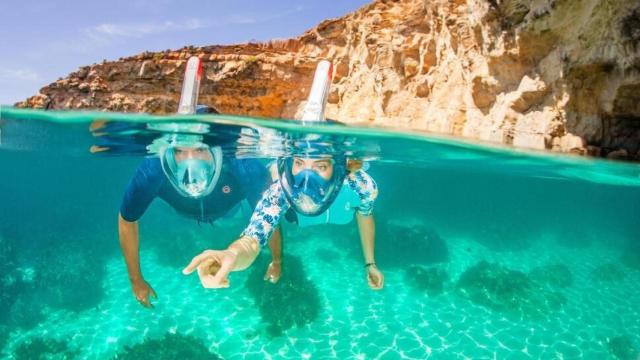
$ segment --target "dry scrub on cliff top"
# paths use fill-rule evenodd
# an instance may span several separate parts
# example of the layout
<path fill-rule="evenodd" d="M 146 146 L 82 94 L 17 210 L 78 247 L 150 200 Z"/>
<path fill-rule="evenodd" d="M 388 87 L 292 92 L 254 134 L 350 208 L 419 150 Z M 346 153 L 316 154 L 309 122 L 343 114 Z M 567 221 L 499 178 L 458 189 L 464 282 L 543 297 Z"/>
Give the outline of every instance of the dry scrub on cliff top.
<path fill-rule="evenodd" d="M 178 98 L 183 67 L 188 56 L 199 55 L 204 61 L 205 78 L 201 91 L 201 102 L 213 104 L 226 113 L 292 118 L 298 114 L 304 103 L 315 64 L 321 58 L 331 59 L 334 65 L 334 80 L 327 111 L 329 117 L 352 123 L 361 122 L 439 132 L 532 148 L 632 159 L 640 159 L 640 4 L 634 1 L 612 0 L 434 0 L 404 0 L 400 1 L 376 1 L 344 17 L 325 21 L 296 38 L 265 43 L 227 46 L 191 47 L 158 53 L 149 53 L 86 67 L 42 89 L 39 93 L 18 106 L 57 109 L 93 108 L 117 111 L 174 112 Z"/>

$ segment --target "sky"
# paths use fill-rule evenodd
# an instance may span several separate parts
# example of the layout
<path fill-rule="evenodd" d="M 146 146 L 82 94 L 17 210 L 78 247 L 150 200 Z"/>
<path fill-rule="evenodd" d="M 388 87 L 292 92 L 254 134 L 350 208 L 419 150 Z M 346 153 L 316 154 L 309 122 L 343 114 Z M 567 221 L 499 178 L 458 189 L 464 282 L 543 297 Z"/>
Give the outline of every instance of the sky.
<path fill-rule="evenodd" d="M 24 0 L 3 0 L 1 5 L 2 19 L 0 23 L 0 104 L 10 105 L 36 94 L 40 88 L 84 66 L 105 60 L 109 61 L 147 51 L 158 51 L 192 45 L 197 46 L 241 43 L 253 40 L 261 41 L 294 37 L 313 27 L 323 20 L 342 16 L 367 4 L 370 0 L 295 1 L 265 0 L 113 0 L 106 1 L 78 0 L 59 1 Z"/>

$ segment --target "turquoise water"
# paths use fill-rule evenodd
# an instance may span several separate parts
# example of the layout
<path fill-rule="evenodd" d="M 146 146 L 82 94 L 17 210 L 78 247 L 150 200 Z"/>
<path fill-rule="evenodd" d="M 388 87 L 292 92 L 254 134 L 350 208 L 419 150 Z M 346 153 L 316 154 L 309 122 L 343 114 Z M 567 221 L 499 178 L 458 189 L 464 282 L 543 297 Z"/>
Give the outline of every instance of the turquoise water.
<path fill-rule="evenodd" d="M 459 141 L 450 138 L 361 127 L 318 126 L 308 131 L 349 138 L 343 149 L 369 160 L 369 172 L 378 182 L 376 259 L 385 276 L 385 289 L 371 292 L 366 283 L 356 224 L 302 228 L 285 225 L 283 278 L 276 286 L 262 281 L 269 255 L 267 250 L 248 271 L 232 273 L 230 289 L 204 290 L 195 276 L 186 277 L 180 273 L 191 257 L 205 249 L 225 247 L 245 227 L 247 219 L 241 212 L 208 226 L 179 216 L 167 205 L 156 200 L 140 222 L 142 271 L 159 296 L 152 311 L 141 307 L 133 298 L 118 243 L 116 217 L 124 188 L 144 154 L 157 148 L 161 136 L 178 131 L 222 137 L 242 131 L 240 139 L 225 151 L 264 158 L 265 162 L 286 152 L 283 139 L 302 130 L 293 123 L 223 116 L 161 118 L 141 115 L 38 112 L 3 108 L 0 112 L 0 276 L 0 346 L 4 358 L 150 359 L 175 358 L 273 359 L 328 358 L 383 359 L 637 359 L 640 344 L 640 166 L 518 151 Z M 204 129 L 179 125 L 196 119 L 203 121 Z M 121 121 L 116 128 L 94 120 Z"/>

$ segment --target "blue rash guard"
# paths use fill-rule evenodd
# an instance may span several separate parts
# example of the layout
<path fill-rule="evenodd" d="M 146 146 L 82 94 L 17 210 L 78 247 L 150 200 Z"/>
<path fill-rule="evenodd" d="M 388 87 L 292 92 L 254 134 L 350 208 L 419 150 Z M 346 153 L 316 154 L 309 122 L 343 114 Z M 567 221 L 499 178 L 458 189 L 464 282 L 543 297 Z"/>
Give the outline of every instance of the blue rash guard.
<path fill-rule="evenodd" d="M 211 222 L 226 215 L 232 209 L 243 200 L 247 199 L 252 209 L 261 197 L 263 192 L 269 185 L 271 180 L 267 170 L 257 159 L 246 159 L 224 158 L 220 176 L 214 190 L 208 195 L 200 199 L 190 198 L 180 195 L 167 179 L 163 171 L 159 157 L 155 156 L 146 158 L 138 168 L 127 186 L 120 208 L 120 213 L 123 219 L 129 222 L 138 221 L 156 197 L 160 198 L 181 214 L 199 221 Z"/>

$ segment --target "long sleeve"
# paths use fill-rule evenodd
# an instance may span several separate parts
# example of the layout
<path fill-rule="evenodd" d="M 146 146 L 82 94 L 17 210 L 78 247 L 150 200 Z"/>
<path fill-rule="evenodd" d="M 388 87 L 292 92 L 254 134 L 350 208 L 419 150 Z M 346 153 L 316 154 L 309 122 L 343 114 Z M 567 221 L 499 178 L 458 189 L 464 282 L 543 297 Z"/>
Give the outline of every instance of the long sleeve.
<path fill-rule="evenodd" d="M 247 227 L 243 232 L 241 236 L 247 236 L 253 238 L 262 246 L 266 245 L 273 232 L 288 209 L 289 205 L 287 201 L 279 181 L 275 181 L 269 188 L 258 202 Z"/>
<path fill-rule="evenodd" d="M 360 204 L 357 210 L 359 214 L 367 216 L 372 214 L 375 202 L 378 195 L 378 188 L 373 178 L 364 171 L 359 170 L 354 172 L 349 173 L 347 177 L 347 183 L 350 188 L 357 193 L 360 199 Z"/>

